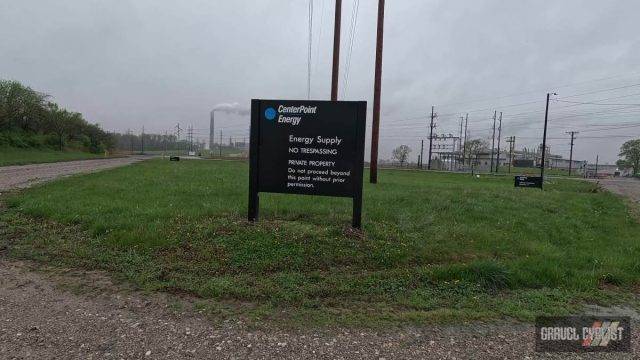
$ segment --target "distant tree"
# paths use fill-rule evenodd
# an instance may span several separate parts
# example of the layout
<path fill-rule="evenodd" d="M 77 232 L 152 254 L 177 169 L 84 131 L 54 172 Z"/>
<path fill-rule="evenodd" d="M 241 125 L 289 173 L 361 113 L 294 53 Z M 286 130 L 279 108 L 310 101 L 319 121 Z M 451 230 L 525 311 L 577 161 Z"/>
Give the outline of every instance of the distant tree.
<path fill-rule="evenodd" d="M 626 168 L 631 168 L 634 176 L 640 172 L 640 138 L 635 140 L 630 140 L 624 143 L 621 147 L 619 155 L 621 158 L 617 163 L 622 164 L 626 170 Z"/>
<path fill-rule="evenodd" d="M 470 165 L 473 158 L 481 152 L 485 152 L 489 150 L 489 143 L 482 139 L 474 139 L 466 141 L 464 148 L 465 153 L 464 156 L 468 160 Z"/>
<path fill-rule="evenodd" d="M 400 166 L 402 167 L 407 160 L 409 153 L 412 151 L 410 147 L 406 145 L 400 145 L 400 146 L 394 149 L 393 152 L 393 158 L 400 162 Z"/>
<path fill-rule="evenodd" d="M 625 170 L 631 168 L 631 164 L 625 159 L 618 159 L 616 162 L 616 166 L 621 170 Z"/>

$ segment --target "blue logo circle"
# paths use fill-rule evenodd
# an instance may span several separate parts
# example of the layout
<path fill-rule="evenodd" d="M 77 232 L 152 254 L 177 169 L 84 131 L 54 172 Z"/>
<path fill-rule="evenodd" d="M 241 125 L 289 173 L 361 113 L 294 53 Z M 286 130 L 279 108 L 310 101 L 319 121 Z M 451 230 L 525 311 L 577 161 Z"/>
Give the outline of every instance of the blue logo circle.
<path fill-rule="evenodd" d="M 266 109 L 264 114 L 267 120 L 271 120 L 275 119 L 276 115 L 276 111 L 275 109 L 270 107 Z"/>

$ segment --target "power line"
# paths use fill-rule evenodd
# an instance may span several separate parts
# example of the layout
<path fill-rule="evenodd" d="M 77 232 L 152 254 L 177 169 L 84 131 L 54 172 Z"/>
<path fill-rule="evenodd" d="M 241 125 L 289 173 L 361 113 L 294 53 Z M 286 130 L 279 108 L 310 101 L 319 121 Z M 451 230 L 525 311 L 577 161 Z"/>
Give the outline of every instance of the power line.
<path fill-rule="evenodd" d="M 319 26 L 319 33 L 317 41 L 316 52 L 316 60 L 314 72 L 317 73 L 319 64 L 320 63 L 319 58 L 320 60 L 320 49 L 322 37 L 324 19 L 325 5 L 325 1 L 327 0 L 322 0 L 321 3 L 320 23 Z"/>
<path fill-rule="evenodd" d="M 640 106 L 640 104 L 622 104 L 618 103 L 618 104 L 605 103 L 585 102 L 581 102 L 562 100 L 556 99 L 556 101 L 561 102 L 577 104 L 592 105 L 596 105 L 615 106 Z"/>
<path fill-rule="evenodd" d="M 345 61 L 344 82 L 343 86 L 345 95 L 346 95 L 348 83 L 349 74 L 350 70 L 350 66 L 355 39 L 355 35 L 357 26 L 357 21 L 359 9 L 359 0 L 354 0 L 352 7 L 351 19 L 349 33 L 349 42 L 347 54 Z"/>
<path fill-rule="evenodd" d="M 604 92 L 612 91 L 635 87 L 640 86 L 640 82 L 632 84 L 618 87 L 599 89 L 593 91 L 565 96 L 562 98 L 568 98 Z M 541 103 L 541 101 L 537 100 L 535 101 L 531 101 L 500 106 L 500 108 L 504 108 L 528 105 L 537 103 Z M 545 110 L 534 110 L 512 114 L 510 117 L 517 115 L 523 115 L 543 112 Z M 438 115 L 443 118 L 447 116 L 458 116 L 463 112 L 452 112 Z M 405 121 L 419 119 L 424 119 L 424 116 L 417 116 L 396 120 L 397 121 Z M 491 110 L 494 107 L 488 107 L 490 108 L 475 109 L 467 112 L 478 112 Z M 509 97 L 513 97 L 515 95 L 510 95 L 506 96 L 503 96 L 491 98 L 486 98 L 487 101 Z M 621 97 L 617 97 L 605 99 L 599 99 L 602 100 L 608 100 L 625 97 L 640 95 L 640 93 L 636 94 L 625 95 Z M 569 105 L 561 108 L 573 107 L 575 105 Z M 570 85 L 568 85 L 555 87 L 557 88 L 566 87 Z M 522 94 L 534 93 L 532 92 L 527 92 Z M 600 80 L 605 80 L 610 78 L 604 78 Z M 481 102 L 479 100 L 472 102 Z M 459 102 L 463 104 L 467 102 Z M 620 76 L 610 77 L 615 78 Z M 457 103 L 449 103 L 452 104 L 459 104 Z"/>
<path fill-rule="evenodd" d="M 312 53 L 313 27 L 313 0 L 309 0 L 308 5 L 308 12 L 309 10 L 308 19 L 309 32 L 308 43 L 308 61 L 307 82 L 307 99 L 310 100 L 311 86 L 311 75 Z"/>

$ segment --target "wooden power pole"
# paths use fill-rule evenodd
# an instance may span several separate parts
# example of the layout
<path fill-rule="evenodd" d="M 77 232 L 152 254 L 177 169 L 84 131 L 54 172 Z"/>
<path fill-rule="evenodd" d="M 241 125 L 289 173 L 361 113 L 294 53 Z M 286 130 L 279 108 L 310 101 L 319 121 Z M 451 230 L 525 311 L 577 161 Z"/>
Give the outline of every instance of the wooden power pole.
<path fill-rule="evenodd" d="M 464 139 L 463 148 L 463 165 L 464 167 L 465 160 L 467 137 L 468 116 L 468 112 L 465 117 Z M 471 158 L 469 155 L 469 165 L 471 162 Z"/>
<path fill-rule="evenodd" d="M 511 168 L 513 160 L 513 153 L 515 145 L 515 136 L 511 136 L 507 141 L 510 145 L 509 150 L 509 163 L 508 172 L 511 173 Z"/>
<path fill-rule="evenodd" d="M 378 7 L 377 30 L 375 65 L 374 94 L 374 99 L 372 125 L 371 153 L 370 166 L 370 183 L 377 184 L 378 141 L 379 141 L 380 107 L 381 85 L 382 62 L 383 44 L 384 16 L 384 12 L 385 0 L 379 0 Z"/>
<path fill-rule="evenodd" d="M 549 105 L 550 97 L 551 93 L 547 93 L 546 99 L 545 116 L 544 122 L 543 139 L 542 147 L 541 162 L 541 171 L 540 176 L 543 185 L 544 183 L 544 176 L 546 152 L 547 129 L 548 125 L 548 119 Z M 557 95 L 556 92 L 552 94 Z"/>
<path fill-rule="evenodd" d="M 501 143 L 501 138 L 502 118 L 502 113 L 501 111 L 499 119 L 498 132 L 498 145 L 497 150 L 496 163 L 495 168 L 497 174 L 499 170 L 500 157 Z"/>
<path fill-rule="evenodd" d="M 434 122 L 436 115 L 434 111 L 434 106 L 432 106 L 431 114 L 430 119 L 430 125 L 429 144 L 428 161 L 428 165 L 427 170 L 431 170 L 432 153 L 433 143 L 433 130 L 436 126 Z"/>
<path fill-rule="evenodd" d="M 493 122 L 493 133 L 492 138 L 491 155 L 490 168 L 490 172 L 494 172 L 494 160 L 495 140 L 496 125 L 497 115 L 497 111 L 494 111 Z"/>
<path fill-rule="evenodd" d="M 579 133 L 575 131 L 569 131 L 571 132 L 566 132 L 571 135 L 570 149 L 569 176 L 571 175 L 572 171 L 573 150 L 574 145 L 575 135 Z"/>
<path fill-rule="evenodd" d="M 333 52 L 332 78 L 331 93 L 331 101 L 337 101 L 338 97 L 339 66 L 340 48 L 341 17 L 342 0 L 336 0 L 335 7 L 334 37 Z"/>

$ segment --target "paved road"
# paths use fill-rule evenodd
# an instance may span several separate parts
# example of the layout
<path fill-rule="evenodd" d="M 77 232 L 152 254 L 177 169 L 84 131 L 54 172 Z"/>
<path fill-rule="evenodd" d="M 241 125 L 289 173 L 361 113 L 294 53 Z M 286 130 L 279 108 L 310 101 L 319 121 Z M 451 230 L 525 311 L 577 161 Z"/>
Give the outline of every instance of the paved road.
<path fill-rule="evenodd" d="M 16 166 L 12 166 L 0 167 L 0 192 L 18 188 L 24 188 L 34 184 L 54 179 L 60 177 L 81 173 L 92 172 L 126 165 L 140 161 L 145 157 L 125 157 L 123 158 L 117 158 L 85 160 L 39 164 Z"/>
<path fill-rule="evenodd" d="M 616 178 L 612 179 L 601 179 L 597 180 L 603 187 L 614 193 L 625 196 L 637 202 L 640 202 L 640 180 L 632 178 Z"/>

